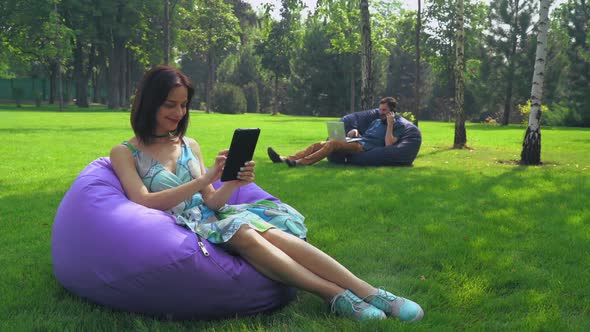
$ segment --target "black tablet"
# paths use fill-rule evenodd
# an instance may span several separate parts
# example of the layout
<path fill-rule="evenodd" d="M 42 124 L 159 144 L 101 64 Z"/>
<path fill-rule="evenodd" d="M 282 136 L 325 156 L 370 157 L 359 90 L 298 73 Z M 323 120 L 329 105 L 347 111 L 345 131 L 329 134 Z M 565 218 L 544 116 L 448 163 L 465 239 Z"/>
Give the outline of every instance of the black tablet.
<path fill-rule="evenodd" d="M 260 128 L 239 128 L 234 131 L 232 140 L 224 169 L 221 178 L 221 182 L 236 180 L 240 167 L 243 167 L 246 162 L 252 160 L 255 149 L 260 132 Z"/>

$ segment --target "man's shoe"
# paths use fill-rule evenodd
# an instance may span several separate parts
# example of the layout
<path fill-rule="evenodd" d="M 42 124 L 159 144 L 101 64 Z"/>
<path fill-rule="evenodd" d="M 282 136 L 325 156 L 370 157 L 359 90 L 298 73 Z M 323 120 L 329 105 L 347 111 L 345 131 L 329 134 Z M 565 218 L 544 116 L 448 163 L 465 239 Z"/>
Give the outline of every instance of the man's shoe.
<path fill-rule="evenodd" d="M 293 160 L 286 159 L 284 160 L 286 164 L 290 167 L 295 167 L 297 166 L 297 162 Z"/>
<path fill-rule="evenodd" d="M 357 320 L 385 319 L 386 317 L 384 312 L 370 304 L 365 302 L 349 290 L 345 290 L 344 292 L 335 296 L 330 302 L 330 308 L 332 313 L 339 315 L 352 317 Z"/>
<path fill-rule="evenodd" d="M 403 321 L 413 322 L 421 320 L 424 315 L 424 311 L 417 303 L 405 298 L 393 295 L 393 294 L 382 289 L 378 289 L 378 293 L 375 295 L 371 295 L 364 299 L 366 302 L 383 311 L 388 316 L 395 317 Z"/>
<path fill-rule="evenodd" d="M 283 161 L 280 156 L 272 147 L 268 147 L 267 152 L 269 157 L 273 163 L 279 163 Z"/>

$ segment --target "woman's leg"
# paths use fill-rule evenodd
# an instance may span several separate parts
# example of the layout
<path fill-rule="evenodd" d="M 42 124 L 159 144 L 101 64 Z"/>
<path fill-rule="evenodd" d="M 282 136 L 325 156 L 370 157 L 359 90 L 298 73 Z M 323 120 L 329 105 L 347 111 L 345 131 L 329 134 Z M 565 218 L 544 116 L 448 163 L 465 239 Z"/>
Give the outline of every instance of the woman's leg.
<path fill-rule="evenodd" d="M 312 245 L 296 237 L 276 229 L 272 229 L 260 234 L 267 240 L 303 267 L 322 278 L 333 283 L 343 289 L 349 289 L 362 298 L 372 295 L 377 294 L 377 289 L 356 276 L 333 258 Z"/>
<path fill-rule="evenodd" d="M 305 268 L 324 279 L 333 283 L 344 289 L 350 290 L 359 297 L 384 312 L 389 316 L 395 317 L 403 321 L 417 321 L 423 318 L 424 313 L 421 307 L 416 303 L 405 298 L 394 295 L 382 289 L 377 289 L 366 282 L 357 277 L 334 259 L 312 245 L 293 236 L 276 229 L 272 229 L 262 233 L 262 236 Z"/>
<path fill-rule="evenodd" d="M 314 293 L 328 301 L 345 290 L 336 284 L 319 276 L 297 262 L 279 248 L 268 241 L 258 231 L 246 226 L 242 226 L 238 232 L 227 243 L 227 245 L 254 266 L 259 272 L 274 280 Z M 293 236 L 297 241 L 302 241 Z"/>
<path fill-rule="evenodd" d="M 249 227 L 245 226 L 240 228 L 236 234 L 226 244 L 250 263 L 261 273 L 272 279 L 316 294 L 331 303 L 331 312 L 352 316 L 359 320 L 374 319 L 381 319 L 385 317 L 384 311 L 389 310 L 386 314 L 401 318 L 399 313 L 403 310 L 405 320 L 417 320 L 423 317 L 416 312 L 423 310 L 416 304 L 408 299 L 408 304 L 415 306 L 407 310 L 403 308 L 406 299 L 396 297 L 389 293 L 385 294 L 388 298 L 381 297 L 375 288 L 357 277 L 332 258 L 313 246 L 293 236 L 274 229 L 261 233 Z M 361 299 L 371 297 L 371 304 Z M 377 296 L 384 301 L 373 301 Z M 382 307 L 373 306 L 374 302 Z M 389 300 L 389 295 L 394 298 Z"/>

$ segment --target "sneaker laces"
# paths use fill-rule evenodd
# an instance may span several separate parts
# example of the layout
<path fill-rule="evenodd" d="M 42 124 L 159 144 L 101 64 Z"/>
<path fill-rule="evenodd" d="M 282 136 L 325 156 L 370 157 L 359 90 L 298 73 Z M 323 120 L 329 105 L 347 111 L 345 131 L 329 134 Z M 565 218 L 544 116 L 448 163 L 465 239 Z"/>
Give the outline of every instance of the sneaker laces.
<path fill-rule="evenodd" d="M 356 308 L 355 303 L 358 304 L 364 302 L 360 299 L 357 300 L 351 297 L 345 292 L 342 293 L 337 295 L 331 300 L 331 303 L 330 307 L 331 313 L 336 313 L 336 303 L 340 298 L 344 298 L 344 299 L 347 303 L 351 305 L 353 312 L 359 312 L 362 310 Z"/>
<path fill-rule="evenodd" d="M 386 303 L 389 308 L 388 312 L 389 311 L 392 311 L 393 307 L 393 302 L 399 297 L 391 293 L 386 291 L 381 287 L 379 287 L 378 290 L 377 294 L 369 295 L 361 300 L 366 301 L 364 302 L 370 303 L 376 298 Z"/>

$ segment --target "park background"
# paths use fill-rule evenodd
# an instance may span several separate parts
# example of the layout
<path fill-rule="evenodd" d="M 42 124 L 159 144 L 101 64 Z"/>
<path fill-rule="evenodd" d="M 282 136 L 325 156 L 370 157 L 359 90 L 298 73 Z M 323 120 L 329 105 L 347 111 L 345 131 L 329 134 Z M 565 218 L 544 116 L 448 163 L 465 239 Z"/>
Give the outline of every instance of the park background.
<path fill-rule="evenodd" d="M 254 7 L 241 0 L 86 1 L 80 0 L 44 1 L 2 1 L 0 15 L 0 100 L 56 104 L 73 102 L 83 109 L 92 103 L 103 103 L 111 109 L 128 108 L 137 81 L 146 69 L 157 64 L 168 63 L 179 67 L 192 77 L 197 91 L 191 108 L 227 113 L 260 112 L 321 116 L 338 116 L 364 108 L 360 99 L 374 101 L 389 95 L 398 97 L 401 111 L 411 111 L 418 120 L 450 121 L 454 120 L 456 3 L 437 0 L 422 2 L 420 14 L 408 1 L 372 1 L 369 6 L 372 48 L 372 88 L 367 97 L 362 96 L 360 13 L 358 0 L 334 0 L 315 2 L 293 0 L 276 1 Z M 464 108 L 467 121 L 494 121 L 504 124 L 528 121 L 527 102 L 530 98 L 537 40 L 538 2 L 515 0 L 480 1 L 466 0 L 464 4 Z M 543 123 L 549 125 L 590 126 L 590 48 L 588 31 L 589 11 L 585 0 L 554 1 L 550 13 L 543 97 Z"/>
<path fill-rule="evenodd" d="M 400 98 L 400 110 L 412 113 L 424 135 L 423 146 L 412 168 L 362 168 L 321 163 L 314 167 L 293 170 L 266 160 L 265 146 L 289 153 L 326 135 L 324 122 L 361 109 L 361 62 L 358 1 L 322 1 L 312 13 L 305 13 L 299 1 L 283 1 L 267 12 L 240 1 L 36 1 L 0 1 L 0 140 L 7 143 L 0 146 L 0 267 L 0 330 L 223 330 L 242 331 L 383 330 L 562 330 L 585 331 L 590 329 L 589 247 L 590 138 L 589 125 L 588 7 L 585 1 L 557 1 L 551 8 L 541 122 L 543 132 L 542 167 L 524 167 L 517 164 L 526 127 L 536 43 L 538 1 L 465 1 L 465 104 L 468 149 L 452 149 L 455 111 L 455 2 L 424 1 L 421 14 L 420 61 L 416 61 L 417 13 L 396 1 L 371 1 L 374 89 L 370 96 L 374 103 L 385 94 Z M 188 135 L 200 141 L 207 164 L 219 149 L 226 148 L 236 124 L 264 129 L 256 155 L 258 185 L 305 213 L 311 241 L 370 282 L 394 289 L 424 305 L 427 317 L 419 324 L 409 325 L 390 320 L 363 325 L 328 315 L 324 304 L 310 294 L 301 293 L 296 301 L 275 314 L 217 322 L 169 321 L 109 310 L 69 294 L 54 279 L 50 254 L 51 226 L 59 203 L 78 173 L 94 159 L 107 155 L 110 148 L 131 136 L 128 113 L 136 83 L 146 68 L 167 62 L 190 74 L 197 89 Z"/>

